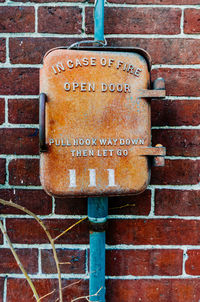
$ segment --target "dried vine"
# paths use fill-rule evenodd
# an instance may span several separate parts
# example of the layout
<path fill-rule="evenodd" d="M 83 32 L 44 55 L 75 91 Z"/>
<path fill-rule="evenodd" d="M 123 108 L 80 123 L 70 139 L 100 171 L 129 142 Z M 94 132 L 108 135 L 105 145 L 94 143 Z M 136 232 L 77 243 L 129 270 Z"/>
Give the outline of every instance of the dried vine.
<path fill-rule="evenodd" d="M 49 241 L 52 247 L 54 259 L 55 261 L 58 277 L 59 293 L 59 302 L 63 302 L 63 298 L 62 291 L 63 290 L 62 286 L 61 273 L 59 263 L 60 265 L 57 255 L 55 245 L 55 241 L 66 233 L 75 226 L 80 223 L 84 220 L 88 218 L 86 217 L 84 218 L 75 223 L 60 234 L 57 237 L 53 238 L 52 237 L 47 229 L 45 225 L 40 218 L 37 217 L 34 213 L 27 209 L 26 208 L 14 203 L 11 201 L 6 201 L 2 199 L 0 199 L 0 204 L 7 206 L 13 207 L 27 214 L 35 219 L 42 228 L 48 238 Z M 40 298 L 39 297 L 34 285 L 33 284 L 31 280 L 19 259 L 7 234 L 7 233 L 1 221 L 0 222 L 0 228 L 2 232 L 5 236 L 11 250 L 20 268 L 28 282 L 34 294 L 36 301 L 39 302 L 44 298 L 54 293 L 56 291 L 54 290 L 51 292 Z"/>

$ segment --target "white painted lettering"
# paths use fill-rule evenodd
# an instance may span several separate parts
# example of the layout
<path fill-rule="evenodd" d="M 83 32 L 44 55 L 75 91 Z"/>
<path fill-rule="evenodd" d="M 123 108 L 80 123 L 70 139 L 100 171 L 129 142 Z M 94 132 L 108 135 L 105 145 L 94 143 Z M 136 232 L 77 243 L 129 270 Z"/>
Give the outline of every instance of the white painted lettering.
<path fill-rule="evenodd" d="M 116 186 L 115 181 L 115 173 L 114 169 L 107 169 L 108 173 L 108 187 L 115 187 Z"/>
<path fill-rule="evenodd" d="M 66 91 L 70 91 L 70 83 L 66 82 L 64 85 L 65 92 Z"/>
<path fill-rule="evenodd" d="M 102 83 L 102 87 L 101 91 L 103 92 L 107 91 L 107 85 L 104 83 Z"/>
<path fill-rule="evenodd" d="M 71 69 L 74 67 L 73 62 L 72 60 L 68 60 L 67 63 L 68 68 Z"/>
<path fill-rule="evenodd" d="M 84 66 L 88 66 L 89 64 L 88 58 L 83 58 L 82 63 Z"/>
<path fill-rule="evenodd" d="M 93 187 L 96 186 L 96 173 L 95 169 L 89 169 L 89 174 L 90 182 L 89 187 Z"/>
<path fill-rule="evenodd" d="M 77 90 L 75 89 L 79 87 L 79 84 L 75 82 L 73 84 L 73 91 Z"/>
<path fill-rule="evenodd" d="M 63 62 L 56 64 L 56 67 L 59 73 L 62 71 L 65 71 L 65 69 L 62 63 Z"/>
<path fill-rule="evenodd" d="M 76 187 L 76 170 L 74 169 L 69 169 L 69 174 L 70 182 L 69 187 Z"/>
<path fill-rule="evenodd" d="M 102 147 L 103 144 L 105 147 L 107 140 L 108 139 L 100 139 L 100 143 Z"/>
<path fill-rule="evenodd" d="M 106 58 L 101 58 L 100 63 L 102 66 L 106 66 L 107 62 L 106 63 Z"/>
<path fill-rule="evenodd" d="M 92 57 L 90 58 L 91 66 L 96 66 L 96 58 Z"/>
<path fill-rule="evenodd" d="M 76 58 L 76 63 L 75 67 L 79 67 L 78 66 L 82 67 L 81 63 L 78 58 L 77 60 Z"/>
<path fill-rule="evenodd" d="M 88 85 L 88 91 L 91 92 L 91 91 L 95 92 L 95 83 L 91 84 L 90 82 Z"/>
<path fill-rule="evenodd" d="M 142 69 L 138 68 L 135 70 L 135 71 L 134 75 L 138 77 L 139 77 L 141 72 L 142 72 Z"/>

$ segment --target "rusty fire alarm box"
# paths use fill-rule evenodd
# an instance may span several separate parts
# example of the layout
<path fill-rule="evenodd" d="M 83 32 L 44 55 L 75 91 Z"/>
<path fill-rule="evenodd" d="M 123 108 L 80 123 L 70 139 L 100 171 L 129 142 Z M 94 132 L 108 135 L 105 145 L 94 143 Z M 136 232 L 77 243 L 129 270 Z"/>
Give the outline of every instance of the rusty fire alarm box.
<path fill-rule="evenodd" d="M 41 154 L 40 169 L 41 184 L 48 193 L 55 196 L 92 196 L 137 194 L 144 190 L 149 183 L 151 162 L 150 157 L 154 157 L 154 164 L 162 165 L 165 148 L 160 145 L 151 147 L 151 115 L 150 98 L 165 97 L 164 80 L 158 79 L 154 84 L 154 89 L 151 88 L 150 71 L 150 62 L 148 54 L 140 49 L 88 48 L 76 50 L 60 48 L 51 51 L 45 56 L 43 66 L 40 72 L 40 145 Z"/>

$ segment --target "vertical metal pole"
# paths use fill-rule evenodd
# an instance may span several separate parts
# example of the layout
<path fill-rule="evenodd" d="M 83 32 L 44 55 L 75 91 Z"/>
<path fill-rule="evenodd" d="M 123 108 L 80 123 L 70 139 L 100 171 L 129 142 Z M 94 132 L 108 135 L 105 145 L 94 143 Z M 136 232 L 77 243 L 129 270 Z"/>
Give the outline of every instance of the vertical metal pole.
<path fill-rule="evenodd" d="M 94 36 L 95 40 L 104 41 L 104 0 L 96 0 L 95 3 L 95 8 L 94 17 L 95 15 L 94 22 Z"/>
<path fill-rule="evenodd" d="M 90 294 L 89 300 L 92 301 L 105 302 L 105 230 L 108 212 L 108 197 L 96 197 L 94 198 L 88 198 L 88 217 L 90 224 L 90 269 L 89 292 L 89 296 Z"/>
<path fill-rule="evenodd" d="M 108 212 L 108 197 L 95 197 L 93 198 L 88 198 L 88 217 L 90 224 L 90 269 L 89 292 L 89 300 L 92 301 L 105 302 L 105 245 L 105 230 Z M 104 0 L 96 0 L 95 4 L 94 21 L 94 36 L 95 40 L 104 41 Z"/>

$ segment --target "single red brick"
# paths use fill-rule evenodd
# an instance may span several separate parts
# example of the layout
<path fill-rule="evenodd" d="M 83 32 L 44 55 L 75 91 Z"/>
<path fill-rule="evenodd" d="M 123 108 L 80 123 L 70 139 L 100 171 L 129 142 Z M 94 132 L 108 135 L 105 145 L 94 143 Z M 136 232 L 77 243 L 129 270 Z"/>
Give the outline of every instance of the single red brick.
<path fill-rule="evenodd" d="M 61 273 L 70 274 L 84 274 L 85 272 L 85 264 L 86 260 L 85 258 L 86 254 L 85 251 L 81 250 L 58 249 L 56 250 L 60 265 Z M 57 272 L 55 263 L 55 259 L 54 259 L 52 250 L 42 250 L 41 252 L 42 272 L 46 274 L 54 274 Z"/>
<path fill-rule="evenodd" d="M 8 234 L 12 242 L 17 243 L 33 244 L 37 244 L 48 243 L 48 239 L 45 233 L 39 224 L 33 219 L 7 219 L 7 228 Z M 87 244 L 88 242 L 89 234 L 87 222 L 83 221 L 81 223 L 75 226 L 64 235 L 57 239 L 55 243 L 66 244 Z M 71 219 L 52 219 L 48 220 L 42 220 L 51 234 L 54 239 L 56 237 L 75 223 L 79 220 Z"/>
<path fill-rule="evenodd" d="M 4 290 L 4 278 L 0 278 L 0 302 L 3 302 Z"/>
<path fill-rule="evenodd" d="M 27 272 L 33 274 L 38 272 L 38 250 L 36 249 L 15 249 L 16 252 L 22 264 Z M 15 273 L 21 273 L 21 271 L 10 249 L 2 248 L 4 249 L 0 249 L 0 258 L 4 260 L 2 261 L 1 262 L 0 269 L 0 273 L 2 274 Z"/>
<path fill-rule="evenodd" d="M 114 46 L 133 47 L 137 47 L 145 49 L 150 55 L 152 59 L 152 63 L 155 64 L 200 64 L 200 58 L 196 49 L 200 48 L 200 41 L 193 39 L 188 39 L 180 38 L 182 39 L 159 38 L 107 38 L 108 45 Z M 16 51 L 19 49 L 17 47 Z"/>
<path fill-rule="evenodd" d="M 187 129 L 189 130 L 169 129 L 157 129 L 152 131 L 152 144 L 155 145 L 159 143 L 165 146 L 167 151 L 167 155 L 178 156 L 198 156 L 200 153 L 200 130 L 195 130 Z"/>
<path fill-rule="evenodd" d="M 28 285 L 27 281 L 24 279 L 17 279 L 13 278 L 13 279 L 9 278 L 7 284 L 7 302 L 35 302 L 32 291 Z M 62 279 L 63 297 L 63 301 L 71 301 L 79 297 L 88 295 L 88 281 L 86 280 L 74 279 L 70 280 Z M 52 293 L 46 297 L 42 299 L 42 302 L 54 302 L 58 299 L 59 295 L 58 290 L 58 283 L 57 279 L 36 279 L 32 281 L 40 297 L 43 297 L 49 293 Z"/>
<path fill-rule="evenodd" d="M 34 186 L 40 185 L 39 174 L 39 161 L 36 159 L 13 159 L 9 164 L 9 183 L 12 185 L 21 185 L 25 186 L 32 185 L 36 185 Z"/>
<path fill-rule="evenodd" d="M 166 91 L 167 95 L 184 96 L 200 96 L 200 69 L 177 69 L 162 68 L 158 69 L 154 69 L 151 74 L 152 74 L 152 80 L 153 80 L 159 77 L 163 77 L 165 79 L 166 85 Z"/>
<path fill-rule="evenodd" d="M 184 10 L 184 32 L 188 34 L 194 34 L 192 33 L 199 34 L 200 32 L 200 10 L 198 9 L 189 8 Z"/>
<path fill-rule="evenodd" d="M 8 101 L 8 120 L 10 123 L 19 124 L 38 124 L 39 122 L 39 104 L 38 99 L 11 99 L 9 100 Z"/>
<path fill-rule="evenodd" d="M 151 105 L 152 112 L 151 117 L 152 115 L 152 125 L 155 126 L 167 126 L 165 125 L 174 126 L 180 126 L 184 125 L 189 126 L 187 125 L 195 126 L 199 125 L 200 121 L 199 113 L 200 111 L 200 104 L 199 100 L 179 100 L 175 101 L 171 100 L 152 100 Z"/>
<path fill-rule="evenodd" d="M 107 234 L 107 243 L 112 245 L 115 244 L 122 244 L 145 245 L 191 245 L 196 245 L 200 244 L 199 229 L 200 225 L 200 221 L 196 220 L 172 219 L 139 219 L 135 220 L 129 219 L 110 219 L 109 222 L 109 226 Z"/>
<path fill-rule="evenodd" d="M 6 175 L 6 170 L 5 172 L 6 164 L 6 160 L 4 159 L 0 159 L 0 184 L 4 184 L 5 183 Z"/>
<path fill-rule="evenodd" d="M 182 271 L 183 251 L 179 250 L 165 250 L 154 249 L 152 250 L 110 250 L 106 251 L 106 274 L 113 276 L 123 276 L 127 275 L 138 276 L 152 276 L 150 275 L 174 276 L 181 275 Z"/>
<path fill-rule="evenodd" d="M 32 190 L 12 189 L 4 189 L 0 190 L 0 198 L 8 201 L 11 200 L 15 203 L 24 207 L 33 212 L 34 214 L 39 215 L 46 215 L 51 214 L 52 210 L 52 198 L 48 195 L 42 190 Z M 23 214 L 25 213 L 21 211 L 9 206 L 8 207 L 1 205 L 0 206 L 0 213 L 3 214 Z"/>
<path fill-rule="evenodd" d="M 0 99 L 0 124 L 3 124 L 5 121 L 5 100 L 4 99 Z"/>
<path fill-rule="evenodd" d="M 110 7 L 105 7 L 105 34 L 163 34 L 176 34 L 180 33 L 180 26 L 181 10 L 174 8 L 155 8 L 142 7 L 134 8 L 116 7 L 118 8 Z M 86 10 L 86 33 L 90 34 L 94 31 L 93 8 L 89 7 Z"/>
<path fill-rule="evenodd" d="M 82 19 L 81 12 L 82 14 L 82 9 L 78 7 L 40 7 L 38 10 L 38 28 L 39 32 L 53 33 L 74 34 L 80 34 L 82 29 Z"/>
<path fill-rule="evenodd" d="M 196 190 L 174 190 L 166 189 L 160 190 L 159 189 L 155 191 L 155 214 L 158 215 L 164 215 L 171 216 L 175 215 L 184 216 L 200 216 L 200 191 Z"/>
<path fill-rule="evenodd" d="M 200 275 L 200 250 L 188 250 L 187 253 L 188 258 L 187 259 L 185 265 L 185 270 L 187 274 L 192 275 Z"/>
<path fill-rule="evenodd" d="M 176 279 L 146 280 L 111 280 L 113 279 L 107 281 L 107 294 L 106 301 L 119 302 L 124 302 L 126 301 L 137 302 L 141 301 L 144 302 L 199 302 L 200 296 L 200 281 L 198 278 L 194 279 L 184 278 L 186 279 Z"/>
<path fill-rule="evenodd" d="M 200 161 L 198 160 L 166 160 L 165 162 L 165 166 L 163 167 L 152 167 L 152 173 L 151 182 L 152 184 L 163 185 L 169 184 L 172 185 L 179 185 L 194 184 L 198 184 L 200 180 L 199 169 L 200 171 Z"/>
<path fill-rule="evenodd" d="M 35 30 L 35 12 L 33 7 L 29 7 L 19 6 L 21 7 L 2 6 L 0 12 L 0 21 L 1 19 L 0 28 L 0 32 L 6 33 L 10 32 L 15 33 L 22 32 L 34 32 Z"/>
<path fill-rule="evenodd" d="M 10 45 L 9 43 L 10 51 L 10 57 L 11 63 L 16 64 L 20 63 L 23 64 L 41 64 L 43 59 L 43 57 L 48 50 L 59 46 L 69 46 L 77 41 L 81 40 L 77 38 L 53 38 L 55 37 L 47 38 L 33 38 L 21 37 L 19 38 L 10 38 Z"/>
<path fill-rule="evenodd" d="M 3 154 L 8 154 L 35 155 L 39 154 L 39 141 L 38 134 L 39 130 L 37 129 L 25 129 L 21 128 L 13 129 L 3 128 L 1 129 L 0 130 L 0 137 L 1 137 L 5 138 L 1 141 L 0 148 L 0 153 Z"/>
<path fill-rule="evenodd" d="M 55 212 L 56 214 L 71 215 L 86 215 L 87 213 L 87 198 L 56 198 L 55 201 L 56 206 L 55 207 Z"/>
<path fill-rule="evenodd" d="M 151 209 L 151 190 L 147 190 L 141 194 L 132 196 L 128 196 L 110 197 L 109 200 L 109 214 L 120 215 L 148 215 Z"/>
<path fill-rule="evenodd" d="M 16 94 L 23 95 L 28 94 L 33 95 L 37 95 L 39 91 L 39 85 L 38 80 L 39 76 L 38 69 L 32 68 L 1 68 L 0 71 L 1 76 L 0 83 L 0 94 L 7 95 L 11 94 L 18 95 Z"/>
<path fill-rule="evenodd" d="M 4 38 L 0 38 L 0 63 L 4 63 L 6 59 L 6 40 Z"/>

